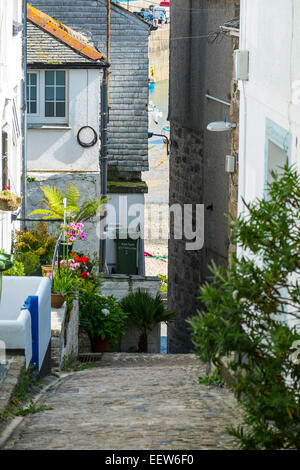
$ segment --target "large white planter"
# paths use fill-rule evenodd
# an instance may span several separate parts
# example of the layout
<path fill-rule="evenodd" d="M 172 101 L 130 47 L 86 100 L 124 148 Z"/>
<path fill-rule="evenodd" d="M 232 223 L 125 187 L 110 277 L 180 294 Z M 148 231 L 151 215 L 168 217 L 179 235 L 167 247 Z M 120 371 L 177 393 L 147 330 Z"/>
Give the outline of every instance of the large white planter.
<path fill-rule="evenodd" d="M 4 342 L 7 351 L 11 350 L 23 352 L 25 355 L 27 367 L 32 359 L 33 354 L 32 345 L 32 324 L 30 311 L 24 305 L 29 296 L 37 296 L 37 313 L 36 332 L 38 340 L 37 354 L 38 356 L 38 370 L 41 370 L 49 345 L 51 337 L 51 285 L 49 279 L 44 277 L 3 276 L 3 285 L 2 296 L 0 304 L 0 341 Z"/>

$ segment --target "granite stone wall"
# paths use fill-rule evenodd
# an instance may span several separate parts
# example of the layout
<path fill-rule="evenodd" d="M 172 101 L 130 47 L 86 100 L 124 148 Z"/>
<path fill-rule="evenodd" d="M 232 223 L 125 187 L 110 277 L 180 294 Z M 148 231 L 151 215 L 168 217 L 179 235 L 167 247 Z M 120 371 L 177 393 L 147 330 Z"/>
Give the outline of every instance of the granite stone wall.
<path fill-rule="evenodd" d="M 177 310 L 179 315 L 174 321 L 168 325 L 168 353 L 185 353 L 190 352 L 192 346 L 187 328 L 186 318 L 194 314 L 197 307 L 197 298 L 202 280 L 203 249 L 194 251 L 186 251 L 186 239 L 174 240 L 174 222 L 171 215 L 170 221 L 169 260 L 168 277 L 169 281 L 168 300 L 168 307 L 169 311 Z M 179 204 L 183 207 L 184 204 L 203 204 L 203 132 L 193 130 L 171 123 L 171 132 L 170 185 L 169 201 L 170 205 Z"/>

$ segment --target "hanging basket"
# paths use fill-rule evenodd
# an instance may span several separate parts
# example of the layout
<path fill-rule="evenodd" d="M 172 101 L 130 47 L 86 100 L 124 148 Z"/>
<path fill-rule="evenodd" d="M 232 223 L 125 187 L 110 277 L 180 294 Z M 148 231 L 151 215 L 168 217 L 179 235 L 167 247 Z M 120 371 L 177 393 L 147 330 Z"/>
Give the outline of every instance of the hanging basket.
<path fill-rule="evenodd" d="M 8 194 L 4 194 L 3 190 L 2 193 L 0 190 L 0 210 L 3 211 L 16 211 L 20 206 L 22 202 L 22 198 L 12 193 Z"/>

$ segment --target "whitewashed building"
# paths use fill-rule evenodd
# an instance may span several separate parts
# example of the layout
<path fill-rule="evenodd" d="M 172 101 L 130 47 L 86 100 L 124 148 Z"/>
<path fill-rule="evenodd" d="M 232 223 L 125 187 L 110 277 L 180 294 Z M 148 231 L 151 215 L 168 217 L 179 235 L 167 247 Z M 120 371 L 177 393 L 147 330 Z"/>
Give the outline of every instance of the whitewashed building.
<path fill-rule="evenodd" d="M 240 34 L 240 49 L 244 58 L 236 64 L 240 67 L 240 77 L 244 80 L 239 80 L 240 98 L 239 155 L 239 214 L 245 210 L 242 199 L 249 202 L 266 195 L 267 183 L 271 181 L 270 171 L 277 170 L 286 163 L 294 165 L 300 173 L 300 2 L 296 0 L 241 0 Z M 287 318 L 293 324 L 295 319 Z M 249 61 L 246 60 L 249 53 Z"/>
<path fill-rule="evenodd" d="M 23 126 L 22 117 L 23 78 L 22 51 L 23 19 L 23 0 L 1 0 L 0 5 L 0 148 L 1 152 L 0 175 L 0 189 L 3 190 L 6 186 L 10 187 L 12 192 L 21 195 L 21 179 L 23 146 L 22 131 Z M 0 211 L 0 248 L 10 253 L 11 247 L 11 237 L 12 233 L 11 212 Z"/>
<path fill-rule="evenodd" d="M 287 160 L 291 164 L 296 164 L 300 171 L 300 3 L 296 0 L 241 0 L 240 50 L 249 51 L 249 68 L 248 79 L 239 81 L 240 97 L 240 130 L 239 153 L 239 211 L 243 210 L 242 197 L 247 201 L 263 196 L 266 184 L 270 179 L 270 171 L 284 164 Z"/>

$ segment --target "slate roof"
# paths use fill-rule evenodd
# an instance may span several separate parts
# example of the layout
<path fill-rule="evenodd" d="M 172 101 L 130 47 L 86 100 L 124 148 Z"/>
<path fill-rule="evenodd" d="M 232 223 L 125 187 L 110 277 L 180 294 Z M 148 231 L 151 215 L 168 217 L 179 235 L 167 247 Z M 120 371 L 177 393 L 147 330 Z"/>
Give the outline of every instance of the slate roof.
<path fill-rule="evenodd" d="M 28 66 L 56 66 L 61 65 L 65 66 L 98 67 L 107 66 L 104 57 L 88 40 L 84 35 L 68 27 L 28 4 L 27 11 L 27 62 Z"/>

